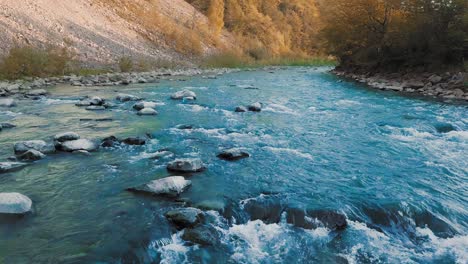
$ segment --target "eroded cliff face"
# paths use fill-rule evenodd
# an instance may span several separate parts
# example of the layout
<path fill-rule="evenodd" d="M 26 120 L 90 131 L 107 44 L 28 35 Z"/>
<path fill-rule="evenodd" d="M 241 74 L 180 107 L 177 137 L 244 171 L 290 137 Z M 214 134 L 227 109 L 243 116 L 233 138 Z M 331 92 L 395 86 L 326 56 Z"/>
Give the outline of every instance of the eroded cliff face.
<path fill-rule="evenodd" d="M 98 0 L 77 0 L 69 1 L 47 0 L 24 0 L 18 1 L 0 0 L 0 35 L 2 39 L 0 43 L 0 56 L 6 54 L 11 47 L 22 45 L 30 45 L 42 47 L 52 46 L 68 47 L 74 52 L 80 61 L 90 64 L 113 64 L 123 56 L 139 57 L 149 59 L 174 61 L 189 64 L 193 61 L 194 53 L 201 55 L 216 51 L 224 42 L 229 43 L 229 34 L 225 32 L 216 40 L 196 36 L 196 44 L 188 42 L 186 36 L 194 36 L 196 30 L 200 27 L 209 28 L 207 18 L 186 2 L 182 0 L 159 0 L 155 1 L 141 0 L 126 1 Z"/>

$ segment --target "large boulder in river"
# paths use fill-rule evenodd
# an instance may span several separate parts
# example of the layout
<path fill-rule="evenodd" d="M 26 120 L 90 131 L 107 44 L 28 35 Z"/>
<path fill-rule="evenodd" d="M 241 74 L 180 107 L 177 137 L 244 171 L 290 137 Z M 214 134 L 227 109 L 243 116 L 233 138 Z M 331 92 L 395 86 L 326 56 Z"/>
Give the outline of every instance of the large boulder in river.
<path fill-rule="evenodd" d="M 191 158 L 193 159 L 178 159 L 171 162 L 167 165 L 167 169 L 170 171 L 183 172 L 200 172 L 206 169 L 203 163 L 200 159 L 196 158 Z"/>
<path fill-rule="evenodd" d="M 248 111 L 247 107 L 243 106 L 238 106 L 237 108 L 236 106 L 235 112 L 247 112 Z"/>
<path fill-rule="evenodd" d="M 130 137 L 123 139 L 121 142 L 128 145 L 145 145 L 146 143 L 146 138 L 142 137 Z"/>
<path fill-rule="evenodd" d="M 62 142 L 74 140 L 80 139 L 80 137 L 77 133 L 73 132 L 66 132 L 62 133 L 55 135 L 54 140 L 59 141 L 57 142 Z"/>
<path fill-rule="evenodd" d="M 16 106 L 16 102 L 14 100 L 10 98 L 5 98 L 7 99 L 0 99 L 0 107 L 12 107 Z"/>
<path fill-rule="evenodd" d="M 196 99 L 197 95 L 193 92 L 188 90 L 182 90 L 184 91 L 179 91 L 171 95 L 171 99 L 176 100 L 182 100 L 188 98 L 192 99 Z"/>
<path fill-rule="evenodd" d="M 250 157 L 250 154 L 238 148 L 231 148 L 233 149 L 229 149 L 223 150 L 219 155 L 218 153 L 217 157 L 224 160 L 233 161 L 239 160 L 241 159 Z"/>
<path fill-rule="evenodd" d="M 341 230 L 346 228 L 347 227 L 347 223 L 346 216 L 340 213 L 334 211 L 326 210 L 307 210 L 307 215 L 310 217 L 319 221 L 326 227 L 332 230 Z"/>
<path fill-rule="evenodd" d="M 138 97 L 133 95 L 127 94 L 118 94 L 116 98 L 116 100 L 123 102 L 133 101 L 137 101 L 142 99 Z"/>
<path fill-rule="evenodd" d="M 18 170 L 28 165 L 27 163 L 17 162 L 0 162 L 0 173 L 4 173 L 9 172 L 16 170 Z"/>
<path fill-rule="evenodd" d="M 153 109 L 157 107 L 157 103 L 153 102 L 143 101 L 144 102 L 139 102 L 134 105 L 133 108 L 136 110 L 141 110 L 145 108 L 153 108 Z"/>
<path fill-rule="evenodd" d="M 36 150 L 32 149 L 31 149 L 26 152 L 19 155 L 16 157 L 20 160 L 27 161 L 36 161 L 45 158 L 46 155 Z"/>
<path fill-rule="evenodd" d="M 200 209 L 194 208 L 189 208 L 191 207 L 187 208 L 183 208 L 177 209 L 170 211 L 165 214 L 166 217 L 176 228 L 181 229 L 195 226 L 202 222 L 204 218 L 204 213 Z"/>
<path fill-rule="evenodd" d="M 210 246 L 215 245 L 219 238 L 217 230 L 213 227 L 209 225 L 200 225 L 193 228 L 189 228 L 185 229 L 183 234 L 181 238 L 184 240 L 192 243 L 201 245 L 206 246 Z"/>
<path fill-rule="evenodd" d="M 54 144 L 45 142 L 46 141 L 40 140 L 32 140 L 30 141 L 25 141 L 19 142 L 14 145 L 14 151 L 16 155 L 22 154 L 32 149 L 43 153 L 46 154 L 54 153 L 55 152 L 55 148 Z"/>
<path fill-rule="evenodd" d="M 285 206 L 282 202 L 279 196 L 273 195 L 263 195 L 263 194 L 258 197 L 245 200 L 241 203 L 244 210 L 250 216 L 250 220 L 261 220 L 264 222 L 269 224 L 274 223 L 278 223 L 285 208 Z"/>
<path fill-rule="evenodd" d="M 0 214 L 24 214 L 31 211 L 32 203 L 31 199 L 24 195 L 19 193 L 0 193 Z"/>
<path fill-rule="evenodd" d="M 250 111 L 256 112 L 260 112 L 262 109 L 262 104 L 259 102 L 255 102 L 257 103 L 254 103 L 250 105 L 247 106 L 247 109 Z"/>
<path fill-rule="evenodd" d="M 185 180 L 185 178 L 181 176 L 171 176 L 173 177 L 168 177 L 152 181 L 146 184 L 140 186 L 127 189 L 128 191 L 137 192 L 141 192 L 150 194 L 155 195 L 167 196 L 172 197 L 176 197 L 186 190 L 191 186 L 191 180 Z"/>
<path fill-rule="evenodd" d="M 66 141 L 60 144 L 58 147 L 60 150 L 68 152 L 72 152 L 76 151 L 83 150 L 90 152 L 95 151 L 99 148 L 97 143 L 91 140 L 87 139 L 78 139 L 76 140 Z"/>
<path fill-rule="evenodd" d="M 139 110 L 137 114 L 141 116 L 153 115 L 157 115 L 158 113 L 157 111 L 152 108 L 145 108 L 140 110 Z"/>

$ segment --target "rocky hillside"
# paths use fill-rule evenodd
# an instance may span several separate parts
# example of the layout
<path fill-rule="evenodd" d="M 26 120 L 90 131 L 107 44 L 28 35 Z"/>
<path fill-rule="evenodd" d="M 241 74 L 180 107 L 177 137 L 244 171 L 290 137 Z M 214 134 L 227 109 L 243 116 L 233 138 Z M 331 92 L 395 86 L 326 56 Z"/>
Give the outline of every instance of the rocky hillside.
<path fill-rule="evenodd" d="M 169 61 L 183 62 L 190 64 L 193 53 L 202 54 L 210 53 L 225 45 L 222 43 L 231 43 L 228 33 L 223 32 L 222 36 L 215 41 L 208 37 L 202 38 L 199 28 L 207 25 L 208 21 L 205 16 L 183 0 L 135 0 L 131 1 L 89 0 L 58 1 L 54 0 L 24 0 L 18 1 L 0 0 L 0 35 L 2 39 L 0 43 L 0 56 L 5 55 L 11 47 L 22 45 L 30 45 L 42 47 L 52 46 L 69 47 L 74 52 L 79 60 L 91 64 L 114 64 L 121 56 Z M 197 34 L 192 33 L 197 30 Z"/>

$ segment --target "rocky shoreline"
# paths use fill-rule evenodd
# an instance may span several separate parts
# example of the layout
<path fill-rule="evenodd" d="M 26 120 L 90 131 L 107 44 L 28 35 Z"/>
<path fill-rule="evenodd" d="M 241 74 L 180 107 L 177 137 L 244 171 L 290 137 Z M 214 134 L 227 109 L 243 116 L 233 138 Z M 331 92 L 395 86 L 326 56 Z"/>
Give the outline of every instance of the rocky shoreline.
<path fill-rule="evenodd" d="M 0 97 L 14 96 L 18 97 L 22 96 L 32 98 L 44 95 L 46 93 L 45 88 L 61 84 L 66 85 L 87 87 L 96 86 L 112 86 L 136 84 L 154 83 L 164 78 L 179 77 L 201 75 L 205 78 L 215 79 L 219 75 L 238 70 L 225 68 L 215 69 L 204 69 L 192 68 L 190 69 L 164 69 L 148 72 L 116 73 L 110 73 L 95 75 L 84 76 L 70 75 L 60 77 L 38 78 L 26 78 L 21 80 L 7 81 L 0 81 Z"/>
<path fill-rule="evenodd" d="M 381 90 L 418 94 L 435 98 L 438 98 L 446 100 L 468 101 L 468 73 L 464 72 L 452 73 L 447 72 L 442 74 L 432 73 L 409 73 L 405 74 L 397 73 L 383 73 L 361 72 L 354 70 L 341 69 L 338 67 L 332 71 L 335 75 L 356 81 L 367 85 L 370 87 Z"/>

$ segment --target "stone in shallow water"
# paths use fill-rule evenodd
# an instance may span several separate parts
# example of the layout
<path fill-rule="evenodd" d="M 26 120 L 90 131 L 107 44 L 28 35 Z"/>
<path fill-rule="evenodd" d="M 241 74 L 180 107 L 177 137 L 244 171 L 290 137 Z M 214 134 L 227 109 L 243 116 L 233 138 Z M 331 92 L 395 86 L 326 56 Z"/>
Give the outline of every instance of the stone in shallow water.
<path fill-rule="evenodd" d="M 307 215 L 310 217 L 319 221 L 326 227 L 332 230 L 341 230 L 346 228 L 347 226 L 347 221 L 345 215 L 333 211 L 327 210 L 307 210 Z"/>
<path fill-rule="evenodd" d="M 223 150 L 220 154 L 216 155 L 221 159 L 230 161 L 234 161 L 250 157 L 250 154 L 238 148 L 231 148 L 233 149 L 229 149 Z"/>
<path fill-rule="evenodd" d="M 45 158 L 46 155 L 36 150 L 32 149 L 30 149 L 30 150 L 17 156 L 19 160 L 28 161 L 36 161 Z"/>
<path fill-rule="evenodd" d="M 66 132 L 62 133 L 55 135 L 54 140 L 58 141 L 59 142 L 69 141 L 74 140 L 80 139 L 80 137 L 77 133 L 73 132 Z"/>
<path fill-rule="evenodd" d="M 254 103 L 250 105 L 247 107 L 249 111 L 258 112 L 260 112 L 262 109 L 262 104 L 259 102 L 255 102 L 257 103 Z"/>
<path fill-rule="evenodd" d="M 249 110 L 244 106 L 238 106 L 237 108 L 236 106 L 235 112 L 246 112 Z"/>
<path fill-rule="evenodd" d="M 40 96 L 47 95 L 47 91 L 43 89 L 34 89 L 36 90 L 32 90 L 26 93 L 27 96 Z"/>
<path fill-rule="evenodd" d="M 95 151 L 98 149 L 98 145 L 95 142 L 88 139 L 78 139 L 76 140 L 66 141 L 60 144 L 59 149 L 63 151 L 70 152 L 78 151 L 79 150 L 83 150 L 91 152 L 91 151 Z"/>
<path fill-rule="evenodd" d="M 210 246 L 215 245 L 218 240 L 218 236 L 217 231 L 214 227 L 206 225 L 201 225 L 193 228 L 189 228 L 185 229 L 183 235 L 182 234 L 182 239 L 186 241 L 205 246 Z"/>
<path fill-rule="evenodd" d="M 188 90 L 182 90 L 184 91 L 179 91 L 171 95 L 171 99 L 176 100 L 181 100 L 185 98 L 191 98 L 192 100 L 196 99 L 197 95 L 193 92 Z"/>
<path fill-rule="evenodd" d="M 31 211 L 32 203 L 31 199 L 24 195 L 19 193 L 0 193 L 0 213 L 3 214 L 23 214 L 28 212 Z"/>
<path fill-rule="evenodd" d="M 204 213 L 199 209 L 195 208 L 192 208 L 188 207 L 190 208 L 185 208 L 177 209 L 170 211 L 165 214 L 166 217 L 176 228 L 181 229 L 189 227 L 193 227 L 197 225 L 203 221 L 204 217 Z"/>
<path fill-rule="evenodd" d="M 136 103 L 133 107 L 135 110 L 141 110 L 145 108 L 153 108 L 153 109 L 157 107 L 157 103 L 153 102 L 149 102 L 145 101 L 144 102 L 140 102 Z"/>
<path fill-rule="evenodd" d="M 185 178 L 181 176 L 172 176 L 152 181 L 146 184 L 136 187 L 127 189 L 130 191 L 137 192 L 142 192 L 151 194 L 156 195 L 160 195 L 164 196 L 175 197 L 179 195 L 186 190 L 191 186 L 191 180 L 185 180 Z"/>
<path fill-rule="evenodd" d="M 16 102 L 12 99 L 8 98 L 6 99 L 0 99 L 0 107 L 12 107 L 16 106 Z"/>
<path fill-rule="evenodd" d="M 107 109 L 104 106 L 100 105 L 90 105 L 92 106 L 87 106 L 85 109 L 89 111 L 101 111 Z"/>
<path fill-rule="evenodd" d="M 192 159 L 178 159 L 172 162 L 171 162 L 167 165 L 167 169 L 170 171 L 185 172 L 200 172 L 204 170 L 205 170 L 204 164 L 203 163 L 200 159 L 194 158 Z"/>
<path fill-rule="evenodd" d="M 118 139 L 114 136 L 109 136 L 111 137 L 104 138 L 101 142 L 101 146 L 104 147 L 112 147 L 117 143 L 119 143 Z"/>
<path fill-rule="evenodd" d="M 157 111 L 151 108 L 143 108 L 145 109 L 141 109 L 137 114 L 141 116 L 146 115 L 157 115 L 158 113 Z"/>
<path fill-rule="evenodd" d="M 137 101 L 142 99 L 138 97 L 133 95 L 127 94 L 118 94 L 116 98 L 116 100 L 123 102 L 133 101 Z"/>
<path fill-rule="evenodd" d="M 282 203 L 279 197 L 274 195 L 260 195 L 259 197 L 248 199 L 244 201 L 242 205 L 244 209 L 250 216 L 250 220 L 261 220 L 267 224 L 276 223 L 280 222 L 282 212 L 284 211 L 285 207 Z"/>
<path fill-rule="evenodd" d="M 12 128 L 16 127 L 16 125 L 9 123 L 0 123 L 0 126 L 4 129 Z"/>
<path fill-rule="evenodd" d="M 457 130 L 456 129 L 452 124 L 446 123 L 438 123 L 434 125 L 435 128 L 438 133 L 447 133 L 453 131 Z"/>
<path fill-rule="evenodd" d="M 122 140 L 122 143 L 129 145 L 145 145 L 146 143 L 146 138 L 140 137 L 130 137 Z"/>
<path fill-rule="evenodd" d="M 17 162 L 0 162 L 0 173 L 4 173 L 20 169 L 28 165 L 27 163 Z"/>
<path fill-rule="evenodd" d="M 33 140 L 29 141 L 24 141 L 16 143 L 15 143 L 14 147 L 14 151 L 16 155 L 24 153 L 31 149 L 33 149 L 43 153 L 46 154 L 54 153 L 55 151 L 55 147 L 52 143 L 48 143 L 42 140 Z"/>

